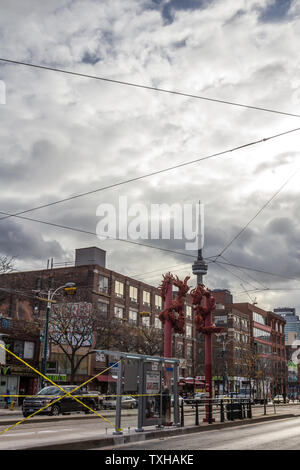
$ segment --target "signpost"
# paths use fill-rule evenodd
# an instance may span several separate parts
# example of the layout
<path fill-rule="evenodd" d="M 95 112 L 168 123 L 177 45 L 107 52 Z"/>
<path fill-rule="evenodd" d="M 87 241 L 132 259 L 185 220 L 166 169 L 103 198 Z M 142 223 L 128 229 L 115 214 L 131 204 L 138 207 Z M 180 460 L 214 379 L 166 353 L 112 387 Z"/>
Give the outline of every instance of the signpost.
<path fill-rule="evenodd" d="M 159 427 L 164 425 L 165 398 L 163 394 L 163 377 L 164 367 L 168 364 L 169 374 L 173 374 L 174 410 L 174 426 L 180 426 L 179 419 L 178 392 L 178 366 L 180 362 L 178 359 L 142 355 L 131 353 L 127 353 L 104 350 L 95 350 L 96 354 L 103 354 L 115 357 L 118 369 L 116 406 L 115 429 L 114 434 L 118 435 L 123 434 L 121 428 L 121 404 L 122 396 L 128 392 L 132 395 L 137 392 L 138 400 L 138 420 L 136 432 L 143 432 L 143 426 L 157 425 Z M 110 363 L 113 367 L 115 363 Z"/>

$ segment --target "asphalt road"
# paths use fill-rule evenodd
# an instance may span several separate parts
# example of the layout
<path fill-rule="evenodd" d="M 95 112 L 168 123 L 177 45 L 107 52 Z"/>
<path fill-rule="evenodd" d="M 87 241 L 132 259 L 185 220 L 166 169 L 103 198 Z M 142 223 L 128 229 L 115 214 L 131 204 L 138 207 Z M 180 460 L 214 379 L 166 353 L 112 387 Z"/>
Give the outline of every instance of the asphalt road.
<path fill-rule="evenodd" d="M 140 443 L 134 443 L 106 449 L 133 450 L 227 450 L 300 450 L 300 417 L 262 423 L 239 426 L 232 428 L 208 431 L 203 431 L 199 433 L 184 435 L 179 437 L 163 438 Z"/>
<path fill-rule="evenodd" d="M 93 415 L 86 416 L 82 413 L 68 416 L 62 416 L 58 419 L 54 417 L 47 418 L 47 423 L 37 416 L 29 419 L 25 422 L 14 426 L 16 422 L 23 419 L 19 411 L 15 410 L 12 415 L 6 409 L 6 415 L 0 417 L 0 450 L 22 448 L 39 443 L 59 443 L 69 439 L 84 439 L 94 437 L 112 436 L 114 429 L 114 411 L 100 411 L 108 421 Z M 300 417 L 296 419 L 280 420 L 272 423 L 246 426 L 219 431 L 204 431 L 186 437 L 174 438 L 163 441 L 148 441 L 147 444 L 137 445 L 136 449 L 156 449 L 155 445 L 162 445 L 161 449 L 190 449 L 213 449 L 210 444 L 214 442 L 226 449 L 239 447 L 230 447 L 233 443 L 239 445 L 241 435 L 249 438 L 250 447 L 245 448 L 252 448 L 253 443 L 258 444 L 260 440 L 255 440 L 257 435 L 255 430 L 252 437 L 244 429 L 262 429 L 261 426 L 266 426 L 270 431 L 272 426 L 276 429 L 281 429 L 283 422 L 295 432 L 293 439 L 297 441 L 298 423 L 300 427 Z M 137 426 L 137 410 L 124 410 L 121 424 L 124 434 L 134 433 Z M 276 414 L 296 413 L 300 415 L 300 405 L 287 406 L 277 407 Z M 189 407 L 186 411 L 185 420 L 185 425 L 195 425 L 195 411 Z M 263 407 L 253 407 L 253 416 L 263 416 Z M 274 409 L 272 405 L 268 409 L 267 415 L 274 415 Z M 203 417 L 201 412 L 198 420 L 201 426 Z M 264 435 L 269 431 L 262 431 L 262 439 L 266 439 Z M 223 435 L 229 438 L 224 442 Z M 220 414 L 216 413 L 217 422 Z M 286 430 L 283 426 L 282 436 Z M 246 438 L 243 443 L 249 444 Z M 213 438 L 210 433 L 215 433 Z M 151 447 L 142 447 L 146 445 Z"/>

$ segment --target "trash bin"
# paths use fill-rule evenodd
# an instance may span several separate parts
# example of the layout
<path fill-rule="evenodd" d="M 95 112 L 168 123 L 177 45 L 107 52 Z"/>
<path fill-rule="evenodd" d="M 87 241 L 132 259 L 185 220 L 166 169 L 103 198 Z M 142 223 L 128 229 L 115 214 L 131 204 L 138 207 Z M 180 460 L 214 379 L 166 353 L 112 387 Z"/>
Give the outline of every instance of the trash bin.
<path fill-rule="evenodd" d="M 227 420 L 242 419 L 242 404 L 240 403 L 230 403 L 226 405 L 226 410 Z"/>

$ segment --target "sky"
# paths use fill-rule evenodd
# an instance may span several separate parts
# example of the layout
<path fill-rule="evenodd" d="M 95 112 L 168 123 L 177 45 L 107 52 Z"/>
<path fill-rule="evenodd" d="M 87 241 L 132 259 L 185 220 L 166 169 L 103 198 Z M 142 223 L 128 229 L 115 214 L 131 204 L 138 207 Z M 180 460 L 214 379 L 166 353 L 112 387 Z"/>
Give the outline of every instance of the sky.
<path fill-rule="evenodd" d="M 280 111 L 286 115 L 146 89 L 13 64 L 0 61 L 0 82 L 5 85 L 5 103 L 0 103 L 1 213 L 15 213 L 225 151 L 300 127 L 300 114 L 300 0 L 242 0 L 237 3 L 230 0 L 53 0 L 47 3 L 36 0 L 0 1 L 0 58 L 28 63 L 224 101 Z M 28 217 L 86 231 L 92 234 L 69 230 L 15 217 L 0 220 L 0 254 L 16 257 L 16 270 L 45 269 L 50 258 L 56 263 L 73 262 L 76 248 L 96 246 L 107 251 L 107 267 L 158 287 L 164 272 L 171 271 L 181 278 L 191 275 L 190 286 L 196 285 L 191 266 L 196 252 L 185 251 L 185 240 L 150 239 L 146 237 L 137 241 L 177 252 L 163 251 L 114 240 L 99 240 L 94 234 L 98 223 L 97 208 L 103 204 L 111 204 L 118 210 L 119 197 L 127 197 L 128 205 L 141 204 L 148 209 L 154 204 L 197 204 L 200 199 L 204 209 L 204 257 L 214 259 L 245 226 L 250 223 L 217 260 L 254 269 L 250 270 L 210 262 L 204 282 L 209 289 L 225 288 L 231 290 L 235 302 L 255 302 L 262 308 L 270 310 L 284 306 L 296 307 L 300 315 L 300 263 L 299 178 L 299 131 L 106 190 L 24 214 Z"/>

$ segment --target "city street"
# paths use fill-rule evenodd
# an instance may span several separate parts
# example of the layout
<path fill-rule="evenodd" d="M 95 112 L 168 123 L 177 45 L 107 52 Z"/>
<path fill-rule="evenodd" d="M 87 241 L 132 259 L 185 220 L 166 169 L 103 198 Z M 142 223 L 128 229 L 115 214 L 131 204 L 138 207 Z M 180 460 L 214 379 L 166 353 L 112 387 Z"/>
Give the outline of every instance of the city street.
<path fill-rule="evenodd" d="M 157 439 L 141 443 L 133 443 L 117 447 L 111 447 L 106 449 L 139 450 L 237 450 L 300 450 L 300 417 L 264 423 L 252 424 L 225 429 L 208 431 L 176 437 L 169 437 Z"/>
<path fill-rule="evenodd" d="M 0 427 L 0 450 L 21 449 L 40 444 L 59 444 L 70 439 L 81 440 L 92 438 L 111 437 L 114 430 L 115 411 L 99 411 L 110 423 L 96 416 L 80 414 L 73 414 L 56 417 L 36 416 L 14 426 L 14 424 L 23 419 L 19 409 L 12 412 L 8 410 L 1 410 Z M 287 446 L 292 442 L 289 438 L 294 439 L 297 446 L 297 432 L 300 437 L 300 404 L 276 406 L 276 415 L 299 414 L 299 417 L 275 421 L 268 423 L 251 424 L 239 426 L 238 421 L 234 422 L 237 427 L 213 431 L 209 429 L 209 424 L 203 424 L 203 408 L 199 416 L 200 427 L 207 426 L 208 430 L 186 436 L 167 438 L 163 440 L 154 440 L 141 444 L 131 444 L 123 447 L 132 449 L 155 449 L 157 445 L 162 449 L 199 449 L 211 449 L 216 445 L 228 449 L 232 446 L 250 446 L 244 448 L 251 448 L 259 443 L 263 448 L 265 444 L 278 447 L 277 439 L 282 439 Z M 121 425 L 124 435 L 134 434 L 137 426 L 137 410 L 123 410 Z M 186 405 L 184 426 L 195 426 L 195 410 Z M 263 407 L 255 405 L 252 409 L 253 418 L 263 417 Z M 269 405 L 267 409 L 267 416 L 275 416 L 273 406 Z M 216 422 L 220 421 L 220 413 L 215 413 Z M 149 430 L 156 428 L 152 426 L 144 429 Z"/>

